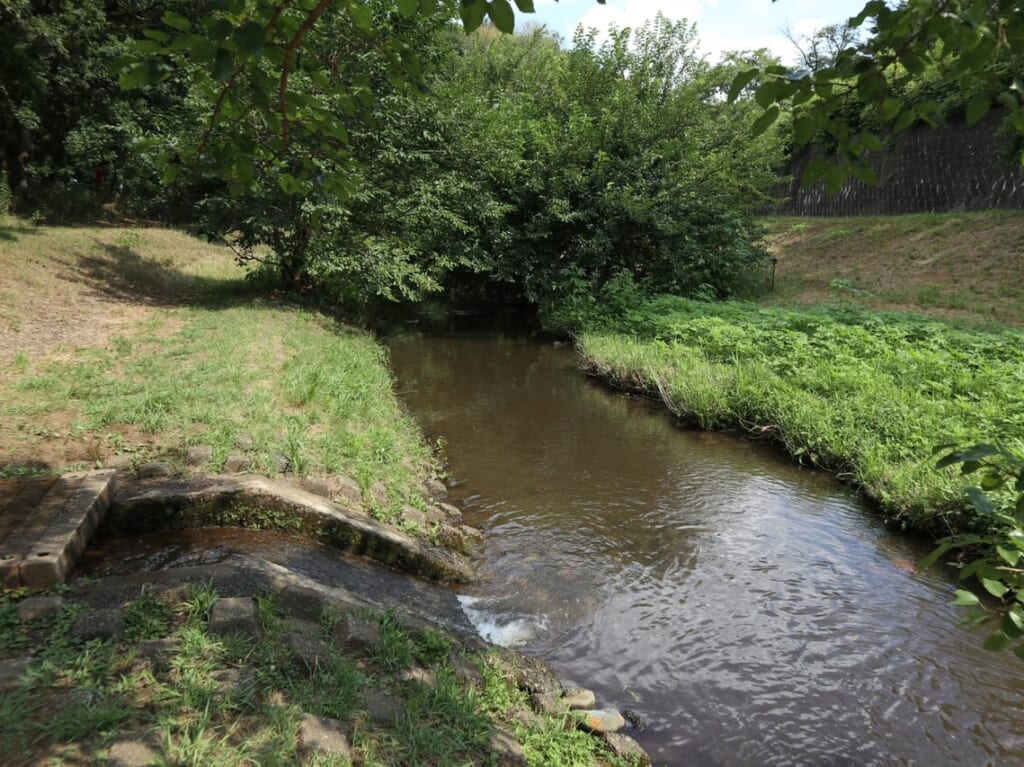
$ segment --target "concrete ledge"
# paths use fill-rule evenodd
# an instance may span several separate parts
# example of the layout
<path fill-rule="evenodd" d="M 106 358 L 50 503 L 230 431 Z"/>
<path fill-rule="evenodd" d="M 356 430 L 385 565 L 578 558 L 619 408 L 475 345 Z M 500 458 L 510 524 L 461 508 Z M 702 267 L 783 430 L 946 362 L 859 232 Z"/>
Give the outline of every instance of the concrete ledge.
<path fill-rule="evenodd" d="M 353 512 L 322 497 L 287 484 L 261 477 L 217 477 L 171 482 L 150 488 L 140 488 L 115 499 L 109 513 L 108 524 L 117 531 L 136 532 L 221 526 L 262 529 L 304 535 L 337 549 L 363 555 L 401 570 L 442 582 L 465 582 L 472 578 L 472 569 L 464 558 L 441 549 L 428 546 L 359 512 Z"/>
<path fill-rule="evenodd" d="M 116 473 L 112 470 L 99 471 L 64 475 L 54 482 L 35 510 L 0 544 L 0 578 L 3 588 L 25 587 L 35 589 L 49 588 L 63 581 L 88 544 L 107 511 L 116 488 Z"/>

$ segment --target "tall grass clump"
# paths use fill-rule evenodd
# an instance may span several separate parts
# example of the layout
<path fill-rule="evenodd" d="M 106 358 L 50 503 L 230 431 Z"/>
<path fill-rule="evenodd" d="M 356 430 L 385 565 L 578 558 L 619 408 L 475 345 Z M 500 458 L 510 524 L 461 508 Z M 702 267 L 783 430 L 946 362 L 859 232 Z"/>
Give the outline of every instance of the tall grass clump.
<path fill-rule="evenodd" d="M 663 296 L 640 304 L 579 336 L 580 347 L 591 371 L 617 384 L 656 394 L 683 420 L 706 429 L 735 429 L 779 442 L 800 461 L 826 468 L 855 483 L 877 502 L 885 515 L 905 527 L 945 532 L 985 525 L 964 499 L 962 481 L 954 472 L 937 472 L 931 458 L 935 445 L 1006 441 L 1024 432 L 1024 334 L 1018 331 L 966 329 L 909 315 L 873 313 L 838 307 L 801 310 L 767 308 L 736 302 L 716 304 Z"/>

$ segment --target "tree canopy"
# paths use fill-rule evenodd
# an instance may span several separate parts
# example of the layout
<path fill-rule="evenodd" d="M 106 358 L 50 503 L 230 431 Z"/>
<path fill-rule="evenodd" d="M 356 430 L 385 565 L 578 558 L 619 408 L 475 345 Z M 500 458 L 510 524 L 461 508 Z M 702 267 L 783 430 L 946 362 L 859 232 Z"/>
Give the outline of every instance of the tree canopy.
<path fill-rule="evenodd" d="M 847 24 L 847 28 L 868 33 L 845 35 L 827 58 L 809 62 L 811 67 L 794 69 L 780 65 L 744 70 L 733 82 L 729 97 L 738 97 L 751 82 L 758 82 L 752 94 L 763 110 L 756 123 L 756 130 L 765 130 L 785 113 L 791 114 L 794 142 L 801 146 L 827 138 L 835 150 L 832 158 L 821 157 L 807 168 L 805 184 L 824 177 L 829 187 L 836 190 L 851 173 L 872 184 L 875 174 L 865 159 L 867 152 L 881 150 L 885 131 L 900 131 L 920 122 L 941 126 L 952 113 L 962 114 L 968 124 L 979 121 L 996 104 L 1007 110 L 1007 122 L 1015 133 L 1024 136 L 1024 70 L 1020 67 L 1024 47 L 1024 3 L 1012 0 L 908 0 L 891 6 L 882 0 L 871 0 Z M 864 108 L 870 109 L 872 119 L 862 120 Z"/>

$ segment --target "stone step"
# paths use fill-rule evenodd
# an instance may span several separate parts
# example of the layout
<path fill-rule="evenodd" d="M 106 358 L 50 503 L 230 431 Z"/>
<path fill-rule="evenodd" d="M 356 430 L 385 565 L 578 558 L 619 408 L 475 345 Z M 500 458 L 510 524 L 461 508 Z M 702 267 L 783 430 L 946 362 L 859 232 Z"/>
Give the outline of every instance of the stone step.
<path fill-rule="evenodd" d="M 73 567 L 95 533 L 112 500 L 116 487 L 116 473 L 113 469 L 62 475 L 54 481 L 33 509 L 6 536 L 0 544 L 0 583 L 4 589 L 20 588 L 45 589 L 61 583 Z"/>

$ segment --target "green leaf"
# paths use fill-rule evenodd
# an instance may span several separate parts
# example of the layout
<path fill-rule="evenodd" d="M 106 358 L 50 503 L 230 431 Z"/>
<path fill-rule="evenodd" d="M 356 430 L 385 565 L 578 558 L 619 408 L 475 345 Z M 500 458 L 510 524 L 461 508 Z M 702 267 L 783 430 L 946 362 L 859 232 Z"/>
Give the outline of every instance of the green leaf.
<path fill-rule="evenodd" d="M 470 33 L 474 31 L 480 27 L 487 13 L 488 8 L 485 0 L 462 0 L 460 8 L 460 16 L 462 20 L 465 32 Z"/>
<path fill-rule="evenodd" d="M 207 30 L 207 38 L 214 42 L 220 42 L 227 39 L 231 35 L 233 28 L 231 23 L 224 19 L 217 19 L 208 25 Z"/>
<path fill-rule="evenodd" d="M 980 578 L 981 584 L 989 593 L 998 598 L 1003 597 L 1009 590 L 1006 585 L 1000 581 L 986 578 Z"/>
<path fill-rule="evenodd" d="M 1011 639 L 1006 633 L 1000 630 L 995 632 L 987 638 L 983 644 L 983 648 L 990 651 L 1001 651 L 1010 645 Z"/>
<path fill-rule="evenodd" d="M 892 97 L 886 97 L 882 102 L 879 108 L 879 114 L 882 120 L 888 121 L 895 117 L 902 108 L 902 104 L 899 99 Z"/>
<path fill-rule="evenodd" d="M 146 63 L 140 63 L 122 72 L 118 79 L 120 87 L 125 90 L 132 90 L 141 87 L 149 82 L 149 75 Z"/>
<path fill-rule="evenodd" d="M 870 151 L 882 151 L 883 145 L 880 139 L 875 134 L 868 132 L 860 134 L 860 139 L 863 146 Z"/>
<path fill-rule="evenodd" d="M 998 545 L 995 549 L 1002 560 L 1012 567 L 1016 565 L 1020 558 L 1021 554 L 1020 550 L 1006 548 Z"/>
<path fill-rule="evenodd" d="M 162 22 L 168 26 L 172 27 L 181 31 L 189 31 L 192 26 L 190 20 L 180 14 L 173 11 L 166 11 L 161 18 Z"/>
<path fill-rule="evenodd" d="M 983 94 L 975 97 L 969 102 L 966 108 L 966 121 L 967 125 L 972 125 L 980 121 L 988 112 L 991 106 L 991 100 L 987 95 Z"/>
<path fill-rule="evenodd" d="M 181 174 L 182 166 L 177 163 L 168 163 L 164 167 L 160 182 L 165 185 L 173 182 Z"/>
<path fill-rule="evenodd" d="M 234 60 L 230 51 L 225 48 L 218 48 L 213 67 L 213 77 L 215 81 L 222 83 L 227 82 L 230 78 L 234 70 Z"/>
<path fill-rule="evenodd" d="M 488 14 L 495 27 L 500 31 L 506 34 L 513 34 L 515 25 L 515 15 L 511 5 L 507 0 L 492 0 L 488 5 Z"/>
<path fill-rule="evenodd" d="M 982 477 L 980 483 L 981 489 L 987 492 L 999 489 L 1005 485 L 1005 478 L 995 473 L 989 473 Z"/>
<path fill-rule="evenodd" d="M 415 15 L 419 9 L 419 0 L 398 0 L 397 4 L 399 13 L 403 18 L 409 18 Z"/>
<path fill-rule="evenodd" d="M 1011 625 L 1018 633 L 1024 630 L 1024 611 L 1019 604 L 1013 604 L 1004 617 L 1004 625 Z"/>
<path fill-rule="evenodd" d="M 728 97 L 728 102 L 733 103 L 743 90 L 757 75 L 759 71 L 756 67 L 753 69 L 745 70 L 738 73 L 734 78 L 730 86 Z"/>
<path fill-rule="evenodd" d="M 963 606 L 980 606 L 980 601 L 974 593 L 966 590 L 959 589 L 955 591 L 955 598 L 953 602 L 954 605 Z"/>
<path fill-rule="evenodd" d="M 287 194 L 298 194 L 303 191 L 304 186 L 301 180 L 287 173 L 280 174 L 278 181 L 281 190 Z"/>
<path fill-rule="evenodd" d="M 370 32 L 374 30 L 374 25 L 372 13 L 362 2 L 354 2 L 346 4 L 346 11 L 353 22 L 358 28 L 364 31 Z"/>
<path fill-rule="evenodd" d="M 754 122 L 751 128 L 751 136 L 756 137 L 764 133 L 778 118 L 780 114 L 780 110 L 778 106 L 772 105 Z"/>
<path fill-rule="evenodd" d="M 980 488 L 972 487 L 967 487 L 965 492 L 974 508 L 983 514 L 989 515 L 995 512 L 992 502 Z"/>
<path fill-rule="evenodd" d="M 233 40 L 240 50 L 249 55 L 255 57 L 260 57 L 265 43 L 265 32 L 263 26 L 255 22 L 249 22 L 234 30 L 233 36 Z"/>
<path fill-rule="evenodd" d="M 918 568 L 923 571 L 936 563 L 939 558 L 948 552 L 952 547 L 952 543 L 945 541 L 940 543 L 936 548 L 919 562 Z"/>
<path fill-rule="evenodd" d="M 519 11 L 523 13 L 535 13 L 535 8 L 533 0 L 515 0 L 515 3 Z"/>

